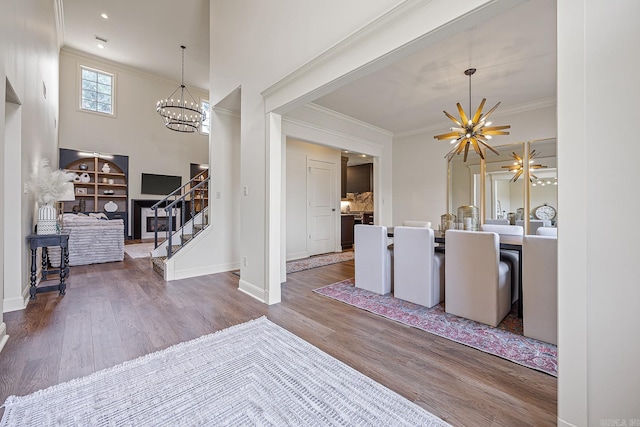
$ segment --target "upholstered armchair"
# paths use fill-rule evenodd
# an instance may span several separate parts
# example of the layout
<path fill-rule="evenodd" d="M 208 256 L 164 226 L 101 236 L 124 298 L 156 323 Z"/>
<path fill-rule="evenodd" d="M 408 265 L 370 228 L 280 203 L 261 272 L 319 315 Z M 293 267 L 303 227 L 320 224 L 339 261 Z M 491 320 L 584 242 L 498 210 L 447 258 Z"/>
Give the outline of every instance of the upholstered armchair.
<path fill-rule="evenodd" d="M 445 263 L 444 254 L 434 252 L 434 232 L 431 228 L 406 226 L 399 226 L 394 228 L 394 263 L 393 267 L 394 275 L 394 297 L 428 307 L 432 307 L 444 300 L 444 267 Z"/>
<path fill-rule="evenodd" d="M 355 273 L 355 286 L 364 289 L 380 294 L 387 294 L 391 292 L 391 256 L 389 252 L 387 241 L 387 227 L 379 225 L 370 225 L 356 224 L 354 228 L 354 251 Z"/>
<path fill-rule="evenodd" d="M 557 345 L 557 238 L 550 236 L 525 236 L 523 240 L 523 325 L 525 336 Z"/>
<path fill-rule="evenodd" d="M 509 263 L 500 261 L 499 238 L 497 233 L 456 230 L 446 230 L 445 272 L 445 312 L 496 327 L 511 310 L 511 275 Z"/>

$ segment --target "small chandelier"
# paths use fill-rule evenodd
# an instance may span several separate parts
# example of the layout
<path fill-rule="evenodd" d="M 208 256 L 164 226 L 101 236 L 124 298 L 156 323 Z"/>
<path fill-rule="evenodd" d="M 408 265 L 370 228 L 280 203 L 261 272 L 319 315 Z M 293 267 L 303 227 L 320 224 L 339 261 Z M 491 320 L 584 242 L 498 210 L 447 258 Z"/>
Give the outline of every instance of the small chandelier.
<path fill-rule="evenodd" d="M 518 155 L 514 152 L 512 152 L 512 156 L 515 160 L 514 164 L 507 166 L 502 166 L 502 168 L 508 168 L 510 172 L 515 172 L 515 175 L 511 178 L 510 182 L 516 182 L 519 177 L 523 174 L 524 170 L 523 163 L 523 159 Z M 533 164 L 533 159 L 539 154 L 534 150 L 530 152 L 529 161 L 529 169 L 532 170 L 547 168 L 548 167 L 540 164 Z M 534 182 L 534 179 L 538 181 L 538 177 L 531 173 L 530 174 L 530 182 Z"/>
<path fill-rule="evenodd" d="M 168 98 L 158 101 L 156 107 L 156 112 L 162 117 L 167 128 L 179 132 L 192 133 L 198 130 L 205 116 L 204 112 L 200 109 L 199 104 L 193 97 L 184 83 L 184 54 L 185 46 L 180 46 L 182 50 L 182 67 L 181 84 Z M 179 98 L 173 98 L 179 92 Z M 190 99 L 186 98 L 186 94 Z"/>
<path fill-rule="evenodd" d="M 464 161 L 466 162 L 470 144 L 481 158 L 484 159 L 484 155 L 480 147 L 481 145 L 491 150 L 497 155 L 499 155 L 498 151 L 488 144 L 487 140 L 491 139 L 493 135 L 509 135 L 504 129 L 509 129 L 510 125 L 488 127 L 492 123 L 485 120 L 495 111 L 500 104 L 499 102 L 483 116 L 482 111 L 487 98 L 483 98 L 476 112 L 472 118 L 468 118 L 459 102 L 456 104 L 460 115 L 460 121 L 445 111 L 443 111 L 445 115 L 455 123 L 458 127 L 451 127 L 449 133 L 434 136 L 434 138 L 439 140 L 450 139 L 452 144 L 458 144 L 445 156 L 450 162 L 455 154 L 457 155 L 464 151 Z M 476 72 L 476 68 L 471 68 L 464 71 L 465 75 L 469 76 L 469 112 L 471 112 L 471 76 Z"/>

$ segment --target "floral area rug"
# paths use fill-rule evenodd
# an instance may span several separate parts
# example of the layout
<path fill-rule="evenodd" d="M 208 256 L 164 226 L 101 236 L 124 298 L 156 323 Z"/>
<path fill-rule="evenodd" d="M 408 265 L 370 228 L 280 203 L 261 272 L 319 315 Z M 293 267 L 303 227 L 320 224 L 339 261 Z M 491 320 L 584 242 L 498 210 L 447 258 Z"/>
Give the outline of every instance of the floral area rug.
<path fill-rule="evenodd" d="M 429 308 L 395 298 L 391 294 L 381 295 L 355 287 L 355 280 L 352 278 L 314 290 L 317 293 L 376 314 L 477 349 L 513 362 L 557 377 L 557 346 L 530 338 L 522 336 L 522 321 L 517 317 L 515 307 L 496 328 L 477 322 L 446 313 L 442 304 Z"/>
<path fill-rule="evenodd" d="M 337 253 L 325 254 L 287 262 L 286 269 L 287 274 L 293 273 L 310 269 L 352 260 L 354 259 L 354 252 L 350 250 Z M 236 270 L 231 273 L 240 276 L 240 272 Z"/>

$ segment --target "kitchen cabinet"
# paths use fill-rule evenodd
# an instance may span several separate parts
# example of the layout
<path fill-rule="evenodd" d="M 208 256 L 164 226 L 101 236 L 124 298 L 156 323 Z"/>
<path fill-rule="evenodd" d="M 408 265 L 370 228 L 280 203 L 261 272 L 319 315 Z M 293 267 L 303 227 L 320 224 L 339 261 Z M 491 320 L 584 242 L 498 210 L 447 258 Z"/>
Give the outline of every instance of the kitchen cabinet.
<path fill-rule="evenodd" d="M 373 192 L 373 164 L 370 163 L 347 167 L 347 186 L 346 191 L 350 193 L 354 193 Z"/>
<path fill-rule="evenodd" d="M 345 199 L 346 198 L 347 188 L 347 170 L 348 166 L 347 165 L 349 160 L 347 156 L 342 156 L 341 159 L 341 199 Z"/>
<path fill-rule="evenodd" d="M 354 241 L 354 226 L 355 224 L 354 215 L 347 214 L 343 214 L 341 217 L 341 243 L 342 249 L 348 249 L 353 247 Z"/>

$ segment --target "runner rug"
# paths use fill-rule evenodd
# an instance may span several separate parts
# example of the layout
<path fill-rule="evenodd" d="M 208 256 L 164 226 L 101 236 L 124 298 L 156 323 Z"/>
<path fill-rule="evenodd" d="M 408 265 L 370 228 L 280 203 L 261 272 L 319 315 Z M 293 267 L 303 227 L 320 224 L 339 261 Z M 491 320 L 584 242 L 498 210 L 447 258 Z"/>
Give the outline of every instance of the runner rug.
<path fill-rule="evenodd" d="M 444 421 L 266 319 L 262 317 L 110 368 L 21 397 L 11 396 L 7 398 L 1 426 L 27 425 L 182 426 L 190 425 L 339 426 L 353 425 L 364 426 L 449 426 Z"/>
<path fill-rule="evenodd" d="M 380 295 L 354 286 L 354 279 L 352 278 L 314 290 L 314 292 L 393 320 L 500 357 L 513 362 L 557 377 L 557 346 L 530 338 L 522 336 L 522 321 L 517 316 L 516 306 L 496 328 L 474 321 L 446 313 L 442 304 L 429 308 L 395 298 L 391 294 Z"/>
<path fill-rule="evenodd" d="M 352 260 L 354 259 L 354 251 L 343 251 L 345 252 L 334 253 L 314 256 L 302 259 L 290 261 L 286 262 L 286 273 L 288 274 L 310 269 Z M 232 272 L 233 274 L 240 275 L 240 272 L 237 270 Z"/>
<path fill-rule="evenodd" d="M 124 247 L 124 252 L 132 258 L 142 258 L 149 257 L 151 252 L 153 251 L 155 246 L 153 242 L 149 243 L 125 244 Z"/>

